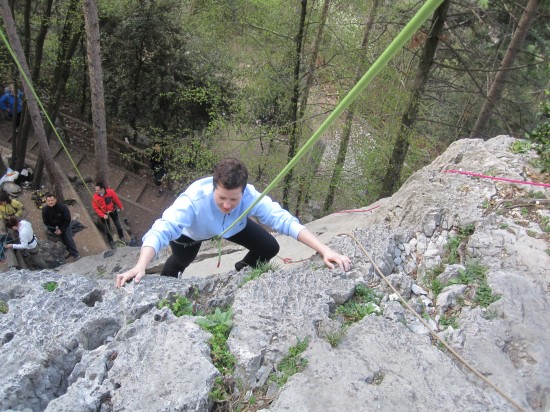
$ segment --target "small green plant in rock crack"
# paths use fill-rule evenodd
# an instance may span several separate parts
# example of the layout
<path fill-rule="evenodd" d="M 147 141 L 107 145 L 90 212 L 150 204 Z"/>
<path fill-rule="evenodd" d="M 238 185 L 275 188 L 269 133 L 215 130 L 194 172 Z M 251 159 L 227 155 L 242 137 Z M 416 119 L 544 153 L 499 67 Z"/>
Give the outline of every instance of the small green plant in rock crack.
<path fill-rule="evenodd" d="M 442 290 L 445 285 L 443 285 L 443 283 L 438 279 L 436 278 L 432 280 L 431 289 L 434 296 L 434 300 L 437 297 Z"/>
<path fill-rule="evenodd" d="M 292 375 L 302 371 L 308 363 L 307 359 L 302 357 L 301 355 L 307 348 L 309 344 L 309 338 L 305 337 L 302 341 L 297 337 L 297 344 L 289 348 L 289 352 L 276 367 L 276 372 L 270 376 L 269 380 L 276 383 L 280 387 L 284 385 Z"/>
<path fill-rule="evenodd" d="M 56 290 L 58 286 L 58 283 L 54 281 L 48 281 L 50 282 L 46 282 L 43 286 L 44 289 L 49 292 L 52 292 Z"/>
<path fill-rule="evenodd" d="M 464 227 L 458 228 L 455 236 L 450 237 L 447 244 L 447 250 L 448 254 L 447 259 L 449 264 L 458 263 L 459 259 L 459 248 L 463 241 L 473 234 L 475 230 L 475 225 L 469 224 Z"/>
<path fill-rule="evenodd" d="M 447 329 L 451 325 L 454 329 L 458 329 L 459 326 L 457 321 L 457 317 L 455 316 L 450 316 L 442 315 L 439 320 L 439 324 L 444 328 L 442 329 Z"/>
<path fill-rule="evenodd" d="M 485 280 L 477 287 L 474 302 L 480 306 L 485 307 L 489 306 L 492 303 L 500 299 L 500 295 L 493 294 L 492 289 Z"/>
<path fill-rule="evenodd" d="M 336 310 L 336 314 L 344 317 L 344 324 L 347 325 L 357 322 L 365 317 L 365 316 L 373 314 L 380 314 L 381 312 L 379 305 L 383 296 L 379 295 L 372 289 L 362 284 L 358 284 L 355 289 L 354 296 L 347 302 L 339 306 Z"/>
<path fill-rule="evenodd" d="M 271 271 L 276 271 L 281 267 L 275 263 L 269 262 L 262 262 L 256 266 L 256 267 L 252 268 L 250 272 L 242 281 L 241 286 L 250 281 L 255 279 L 259 277 L 264 273 Z"/>
<path fill-rule="evenodd" d="M 422 279 L 422 283 L 426 286 L 427 286 L 431 285 L 434 280 L 435 279 L 444 271 L 444 267 L 443 263 L 433 267 L 427 270 L 425 274 Z"/>
<path fill-rule="evenodd" d="M 341 326 L 340 328 L 333 330 L 328 331 L 323 334 L 323 338 L 332 346 L 330 347 L 337 347 L 342 341 L 345 336 L 347 328 L 345 326 Z"/>
<path fill-rule="evenodd" d="M 9 310 L 9 308 L 6 302 L 4 302 L 1 298 L 0 300 L 0 314 L 7 314 Z"/>
<path fill-rule="evenodd" d="M 186 315 L 193 316 L 193 302 L 192 302 L 184 296 L 176 295 L 173 302 L 169 299 L 165 298 L 158 302 L 157 306 L 158 310 L 164 307 L 168 307 L 172 311 L 174 315 L 178 317 Z"/>
<path fill-rule="evenodd" d="M 196 321 L 202 328 L 208 331 L 213 335 L 209 342 L 211 349 L 211 357 L 216 368 L 224 375 L 228 375 L 232 374 L 235 366 L 235 358 L 230 352 L 227 346 L 226 342 L 232 327 L 232 319 L 233 313 L 231 308 L 226 311 L 222 311 L 219 307 L 215 309 L 214 313 L 207 316 Z"/>

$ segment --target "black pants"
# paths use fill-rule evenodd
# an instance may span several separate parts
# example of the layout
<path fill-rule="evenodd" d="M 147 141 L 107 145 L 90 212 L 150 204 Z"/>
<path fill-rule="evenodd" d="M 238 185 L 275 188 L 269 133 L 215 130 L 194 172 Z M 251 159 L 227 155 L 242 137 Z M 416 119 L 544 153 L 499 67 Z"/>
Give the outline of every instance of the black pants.
<path fill-rule="evenodd" d="M 122 227 L 119 218 L 117 210 L 113 210 L 113 211 L 108 213 L 108 215 L 113 221 L 116 227 L 118 233 L 119 239 L 123 239 L 124 236 Z M 111 228 L 109 219 L 99 218 L 100 223 L 101 227 L 109 242 L 113 241 L 113 237 L 111 233 Z"/>
<path fill-rule="evenodd" d="M 62 241 L 70 255 L 75 257 L 79 255 L 78 250 L 77 250 L 73 236 L 72 228 L 73 220 L 71 222 L 65 231 L 62 231 L 61 235 L 56 235 L 55 232 L 56 228 L 52 226 L 46 226 L 48 233 L 52 236 L 58 236 Z"/>
<path fill-rule="evenodd" d="M 279 251 L 279 245 L 274 237 L 258 224 L 250 219 L 247 219 L 247 225 L 242 231 L 227 239 L 228 240 L 244 247 L 249 250 L 242 261 L 254 268 L 259 262 L 266 262 L 276 256 Z M 167 260 L 161 274 L 163 276 L 177 277 L 179 272 L 183 272 L 187 266 L 191 264 L 196 257 L 199 251 L 202 241 L 193 241 L 195 240 L 183 235 L 175 241 L 170 241 L 170 246 L 172 250 L 172 254 Z"/>

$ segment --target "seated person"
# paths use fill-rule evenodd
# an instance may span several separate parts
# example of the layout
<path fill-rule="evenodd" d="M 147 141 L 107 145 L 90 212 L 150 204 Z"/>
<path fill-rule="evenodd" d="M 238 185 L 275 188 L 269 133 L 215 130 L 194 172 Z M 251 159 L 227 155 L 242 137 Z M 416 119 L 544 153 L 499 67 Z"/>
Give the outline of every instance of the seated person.
<path fill-rule="evenodd" d="M 0 219 L 6 219 L 12 216 L 21 217 L 23 213 L 24 209 L 23 205 L 20 201 L 11 198 L 7 192 L 0 190 Z"/>
<path fill-rule="evenodd" d="M 18 232 L 18 238 L 11 243 L 6 243 L 4 247 L 9 249 L 10 248 L 22 250 L 26 250 L 31 264 L 38 269 L 47 269 L 48 267 L 39 254 L 39 248 L 37 239 L 33 231 L 31 223 L 25 220 L 20 220 L 18 217 L 12 216 L 7 219 L 6 225 L 8 228 Z M 24 258 L 28 257 L 23 254 Z"/>
<path fill-rule="evenodd" d="M 42 216 L 43 222 L 46 227 L 47 231 L 60 237 L 66 247 L 69 254 L 71 257 L 72 255 L 77 261 L 80 257 L 73 238 L 73 234 L 71 225 L 72 221 L 69 209 L 66 205 L 58 202 L 56 196 L 51 193 L 45 194 L 46 204 L 42 209 Z"/>

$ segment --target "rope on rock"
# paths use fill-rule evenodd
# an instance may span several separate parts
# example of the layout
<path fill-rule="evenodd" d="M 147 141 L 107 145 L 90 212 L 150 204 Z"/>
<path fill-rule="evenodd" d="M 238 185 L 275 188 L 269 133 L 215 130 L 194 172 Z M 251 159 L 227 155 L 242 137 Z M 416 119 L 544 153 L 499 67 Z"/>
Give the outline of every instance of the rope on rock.
<path fill-rule="evenodd" d="M 431 335 L 437 340 L 464 365 L 479 378 L 491 387 L 502 396 L 519 411 L 524 412 L 528 412 L 502 390 L 493 384 L 462 357 L 433 330 L 429 325 L 406 301 L 381 271 L 367 251 L 355 236 L 349 233 L 340 233 L 339 236 L 344 235 L 350 237 L 357 245 L 367 257 L 369 259 L 376 271 L 399 298 L 403 305 L 427 328 Z"/>
<path fill-rule="evenodd" d="M 520 184 L 537 186 L 546 187 L 550 188 L 550 184 L 535 182 L 527 181 L 523 181 L 511 179 L 492 176 L 485 175 L 472 172 L 465 171 L 459 170 L 454 170 L 442 170 L 441 173 L 455 173 L 470 176 L 487 179 L 512 183 Z"/>

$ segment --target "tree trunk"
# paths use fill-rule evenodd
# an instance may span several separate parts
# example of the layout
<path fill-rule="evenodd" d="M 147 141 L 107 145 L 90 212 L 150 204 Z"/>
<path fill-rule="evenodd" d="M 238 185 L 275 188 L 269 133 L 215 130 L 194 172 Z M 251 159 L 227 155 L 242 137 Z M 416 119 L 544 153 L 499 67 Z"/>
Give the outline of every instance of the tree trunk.
<path fill-rule="evenodd" d="M 305 19 L 307 12 L 307 0 L 301 0 L 301 11 L 298 32 L 295 41 L 296 52 L 295 55 L 295 61 L 293 75 L 293 89 L 291 101 L 290 134 L 289 132 L 289 148 L 287 157 L 287 161 L 290 162 L 296 153 L 297 143 L 297 126 L 298 104 L 300 93 L 300 71 L 302 55 L 302 47 L 305 25 Z M 289 208 L 289 201 L 292 179 L 293 181 L 293 173 L 292 168 L 285 177 L 283 187 L 283 207 L 288 210 Z"/>
<path fill-rule="evenodd" d="M 314 41 L 312 46 L 312 50 L 306 70 L 302 95 L 299 108 L 298 121 L 300 122 L 299 133 L 300 137 L 304 135 L 303 128 L 303 122 L 308 102 L 310 90 L 313 82 L 320 45 L 323 37 L 324 27 L 325 27 L 331 0 L 324 0 L 323 6 L 319 23 Z M 296 203 L 295 214 L 298 218 L 300 214 L 300 209 L 302 200 L 307 198 L 312 179 L 316 173 L 324 151 L 324 144 L 320 141 L 308 155 L 308 159 L 305 162 L 305 167 L 299 179 L 299 186 Z"/>
<path fill-rule="evenodd" d="M 62 97 L 64 94 L 66 84 L 70 75 L 71 67 L 71 60 L 78 46 L 82 34 L 81 27 L 74 28 L 75 15 L 78 5 L 78 0 L 71 0 L 67 13 L 63 30 L 61 35 L 52 84 L 51 94 L 53 97 L 48 106 L 47 110 L 51 120 L 55 126 Z M 32 187 L 37 188 L 40 186 L 44 165 L 42 157 L 39 155 L 34 171 Z M 47 141 L 50 142 L 53 131 L 48 123 L 46 131 Z"/>
<path fill-rule="evenodd" d="M 329 213 L 333 205 L 336 189 L 341 179 L 342 170 L 343 171 L 349 144 L 354 117 L 356 104 L 353 104 L 348 108 L 342 131 L 342 135 L 333 173 L 330 181 L 327 195 L 323 207 L 323 214 Z M 362 50 L 366 55 L 370 34 L 373 27 L 375 17 L 379 4 L 379 0 L 374 0 L 368 17 L 366 23 L 361 45 Z M 359 82 L 364 72 L 363 67 L 359 66 L 355 76 L 355 83 Z"/>
<path fill-rule="evenodd" d="M 34 65 L 31 77 L 35 82 L 39 82 L 41 63 L 42 63 L 43 49 L 44 44 L 49 27 L 53 0 L 48 0 L 45 5 L 41 18 L 41 26 L 36 40 Z M 21 131 L 18 137 L 16 170 L 21 171 L 25 166 L 27 146 L 31 124 L 30 120 L 30 116 L 26 115 L 22 124 Z M 29 26 L 29 38 L 30 36 L 30 24 Z M 26 55 L 30 58 L 29 54 Z"/>
<path fill-rule="evenodd" d="M 64 200 L 62 188 L 56 166 L 48 146 L 39 108 L 30 86 L 27 82 L 23 80 L 24 91 L 27 98 L 27 104 L 36 137 L 51 181 L 54 187 L 55 194 L 60 201 Z M 0 0 L 0 8 L 10 43 L 26 77 L 30 82 L 30 71 L 24 55 L 22 46 L 18 37 L 12 15 L 9 7 L 8 0 Z"/>
<path fill-rule="evenodd" d="M 88 67 L 90 82 L 91 99 L 92 121 L 95 148 L 96 164 L 96 180 L 104 182 L 107 186 L 108 166 L 107 137 L 102 68 L 100 50 L 100 38 L 97 5 L 96 0 L 84 0 L 83 5 L 87 46 L 87 51 Z"/>
<path fill-rule="evenodd" d="M 510 69 L 516 57 L 532 23 L 535 17 L 540 0 L 529 0 L 522 16 L 514 33 L 507 50 L 500 65 L 499 71 L 497 73 L 489 91 L 487 98 L 481 110 L 475 125 L 470 135 L 470 138 L 476 138 L 480 137 L 487 138 L 482 134 L 496 105 L 500 99 L 504 88 L 504 84 Z"/>
<path fill-rule="evenodd" d="M 439 36 L 443 29 L 450 1 L 445 0 L 434 13 L 415 79 L 410 99 L 407 107 L 403 115 L 399 132 L 396 140 L 394 144 L 392 155 L 384 177 L 383 184 L 380 197 L 390 196 L 397 187 L 404 162 L 410 143 L 409 141 L 411 129 L 417 120 L 418 114 L 418 108 L 428 80 L 439 41 Z"/>

